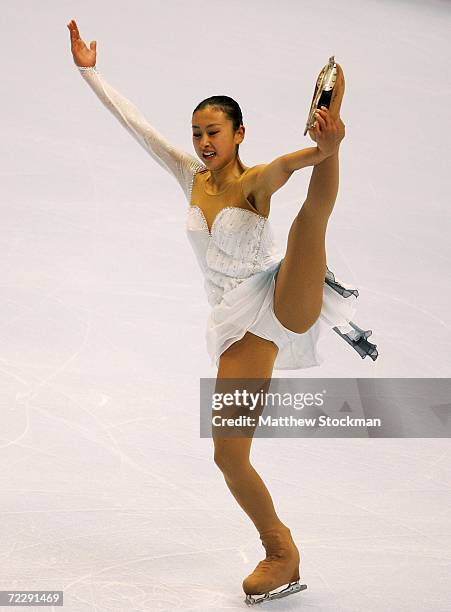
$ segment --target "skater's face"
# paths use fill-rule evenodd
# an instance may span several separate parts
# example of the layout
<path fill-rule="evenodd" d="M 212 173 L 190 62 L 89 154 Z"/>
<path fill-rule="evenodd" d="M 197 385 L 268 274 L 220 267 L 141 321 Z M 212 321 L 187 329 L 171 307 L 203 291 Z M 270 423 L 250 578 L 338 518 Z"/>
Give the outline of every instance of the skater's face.
<path fill-rule="evenodd" d="M 233 127 L 233 123 L 226 114 L 222 111 L 212 107 L 206 107 L 193 113 L 192 125 L 193 143 L 196 152 L 200 159 L 205 163 L 208 168 L 214 167 L 218 168 L 221 167 L 235 157 L 236 151 L 236 145 L 241 143 L 244 138 L 245 127 L 241 125 L 238 130 L 234 132 Z M 214 156 L 208 157 L 204 156 L 204 152 L 214 152 Z"/>

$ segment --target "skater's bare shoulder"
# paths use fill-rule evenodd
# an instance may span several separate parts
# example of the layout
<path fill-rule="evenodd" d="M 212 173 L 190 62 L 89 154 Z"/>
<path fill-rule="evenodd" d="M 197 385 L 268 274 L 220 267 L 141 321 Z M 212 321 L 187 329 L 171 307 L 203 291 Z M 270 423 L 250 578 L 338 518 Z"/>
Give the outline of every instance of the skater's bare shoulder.
<path fill-rule="evenodd" d="M 267 217 L 269 216 L 271 195 L 264 189 L 262 189 L 259 179 L 260 173 L 267 164 L 259 164 L 255 166 L 247 168 L 241 178 L 243 193 L 251 209 L 263 216 Z"/>
<path fill-rule="evenodd" d="M 269 163 L 259 164 L 249 169 L 246 175 L 246 182 L 249 192 L 256 197 L 265 198 L 269 198 L 288 181 L 292 173 L 288 170 L 284 161 L 284 156 L 275 159 Z"/>

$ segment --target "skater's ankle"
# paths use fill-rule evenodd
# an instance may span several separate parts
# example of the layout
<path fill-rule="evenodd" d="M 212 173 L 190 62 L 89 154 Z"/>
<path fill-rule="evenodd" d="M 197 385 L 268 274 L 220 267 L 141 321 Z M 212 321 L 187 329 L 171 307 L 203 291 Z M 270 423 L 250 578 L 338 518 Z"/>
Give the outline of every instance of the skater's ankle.
<path fill-rule="evenodd" d="M 289 529 L 287 525 L 285 525 L 281 520 L 274 522 L 267 525 L 265 525 L 265 527 L 259 531 L 260 534 L 265 533 L 269 531 L 276 530 L 285 530 Z"/>

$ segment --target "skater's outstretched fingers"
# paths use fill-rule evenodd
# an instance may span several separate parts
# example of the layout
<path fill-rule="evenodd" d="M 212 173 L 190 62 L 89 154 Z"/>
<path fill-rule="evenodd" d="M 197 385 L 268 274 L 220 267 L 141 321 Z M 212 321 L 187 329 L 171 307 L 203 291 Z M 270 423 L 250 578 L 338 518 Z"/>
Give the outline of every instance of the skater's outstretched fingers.
<path fill-rule="evenodd" d="M 72 19 L 70 23 L 72 26 L 72 28 L 71 29 L 75 37 L 80 38 L 80 36 L 77 24 L 76 24 L 75 20 Z"/>
<path fill-rule="evenodd" d="M 71 36 L 74 40 L 78 40 L 82 43 L 84 44 L 84 43 L 81 38 L 78 27 L 75 21 L 75 20 L 72 19 L 69 23 L 69 28 L 71 32 Z"/>
<path fill-rule="evenodd" d="M 67 25 L 68 28 L 70 32 L 71 43 L 76 45 L 76 42 L 80 40 L 82 43 L 80 36 L 78 28 L 75 21 L 71 20 Z"/>

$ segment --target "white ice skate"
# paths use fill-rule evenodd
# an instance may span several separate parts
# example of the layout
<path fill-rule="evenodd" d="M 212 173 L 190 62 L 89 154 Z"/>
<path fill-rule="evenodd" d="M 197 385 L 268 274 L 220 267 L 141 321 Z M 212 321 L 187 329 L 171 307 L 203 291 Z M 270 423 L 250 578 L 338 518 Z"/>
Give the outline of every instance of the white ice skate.
<path fill-rule="evenodd" d="M 332 96 L 332 92 L 336 81 L 337 73 L 337 67 L 333 56 L 331 56 L 328 63 L 324 66 L 319 75 L 317 81 L 304 133 L 304 137 L 310 129 L 313 129 L 315 121 L 315 111 L 322 106 L 329 108 Z"/>

